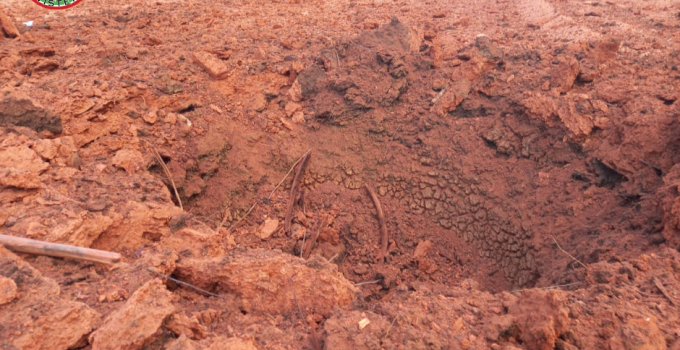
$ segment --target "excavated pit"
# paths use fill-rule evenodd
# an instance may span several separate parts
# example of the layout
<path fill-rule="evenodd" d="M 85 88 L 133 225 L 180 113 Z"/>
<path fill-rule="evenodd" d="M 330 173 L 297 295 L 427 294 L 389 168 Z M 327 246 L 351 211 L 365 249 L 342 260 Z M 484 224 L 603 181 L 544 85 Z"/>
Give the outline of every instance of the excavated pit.
<path fill-rule="evenodd" d="M 352 38 L 340 40 L 314 54 L 312 64 L 304 66 L 294 59 L 282 71 L 286 80 L 263 81 L 265 92 L 245 106 L 258 110 L 263 99 L 268 104 L 264 117 L 281 110 L 290 115 L 305 114 L 309 126 L 291 141 L 262 133 L 238 134 L 230 121 L 213 124 L 207 134 L 195 142 L 197 164 L 182 173 L 209 188 L 206 195 L 186 196 L 197 187 L 196 181 L 183 188 L 191 212 L 211 213 L 198 219 L 233 224 L 243 217 L 255 201 L 240 244 L 274 247 L 298 256 L 302 245 L 324 215 L 331 215 L 331 224 L 323 230 L 313 252 L 337 263 L 346 277 L 355 282 L 380 281 L 374 292 L 385 291 L 407 281 L 421 280 L 452 284 L 470 276 L 492 291 L 574 282 L 583 277 L 582 267 L 558 248 L 559 242 L 568 249 L 586 246 L 585 251 L 573 253 L 581 260 L 598 261 L 598 249 L 610 250 L 615 238 L 607 233 L 592 245 L 602 226 L 621 227 L 633 233 L 632 240 L 645 240 L 643 226 L 625 226 L 621 218 L 659 223 L 659 217 L 636 217 L 641 205 L 652 206 L 649 202 L 638 203 L 640 196 L 625 193 L 621 186 L 628 179 L 578 145 L 582 136 L 556 123 L 546 105 L 554 101 L 528 98 L 512 83 L 514 72 L 538 57 L 527 56 L 516 48 L 503 50 L 484 35 L 477 36 L 470 44 L 449 52 L 446 43 L 422 41 L 417 33 L 394 17 L 391 22 Z M 270 202 L 268 194 L 298 158 L 310 148 L 313 158 L 303 181 L 304 192 L 294 218 L 292 240 L 281 231 L 267 233 L 266 242 L 245 232 L 261 229 L 271 219 L 283 220 L 292 174 Z M 363 185 L 374 187 L 385 207 L 390 240 L 386 265 L 376 264 L 380 241 L 375 210 Z M 584 208 L 597 200 L 607 202 L 596 214 Z M 452 69 L 435 69 L 445 60 L 456 60 Z M 575 232 L 596 232 L 579 237 Z"/>

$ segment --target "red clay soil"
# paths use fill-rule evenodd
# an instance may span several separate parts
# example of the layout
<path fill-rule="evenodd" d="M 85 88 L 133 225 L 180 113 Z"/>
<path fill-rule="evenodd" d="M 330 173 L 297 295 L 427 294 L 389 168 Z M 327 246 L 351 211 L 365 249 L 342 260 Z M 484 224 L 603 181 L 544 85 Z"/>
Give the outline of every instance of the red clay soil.
<path fill-rule="evenodd" d="M 670 1 L 483 0 L 441 1 L 232 1 L 206 2 L 133 0 L 125 3 L 89 0 L 62 12 L 42 9 L 29 0 L 4 0 L 0 10 L 0 122 L 0 234 L 121 252 L 124 261 L 114 266 L 9 252 L 0 246 L 0 349 L 598 349 L 623 350 L 680 349 L 680 119 L 680 45 L 680 6 Z M 374 189 L 383 211 L 388 240 L 382 247 L 380 218 L 366 187 Z M 298 161 L 311 150 L 306 166 Z M 290 230 L 284 229 L 292 205 Z"/>

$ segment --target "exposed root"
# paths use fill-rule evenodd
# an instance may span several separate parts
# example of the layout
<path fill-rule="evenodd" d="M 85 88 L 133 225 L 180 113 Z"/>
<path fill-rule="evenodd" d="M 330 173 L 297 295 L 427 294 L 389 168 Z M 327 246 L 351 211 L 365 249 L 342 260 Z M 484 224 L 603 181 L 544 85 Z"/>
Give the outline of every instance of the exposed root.
<path fill-rule="evenodd" d="M 223 216 L 223 218 L 220 223 L 218 227 L 215 230 L 215 232 L 219 232 L 220 228 L 222 228 L 224 225 L 228 217 L 227 213 L 230 208 L 228 205 L 225 209 Z"/>
<path fill-rule="evenodd" d="M 298 310 L 301 321 L 304 327 L 310 334 L 313 350 L 322 350 L 323 348 L 317 332 L 313 327 L 308 327 L 306 319 L 299 302 L 293 283 L 295 279 L 295 274 L 289 278 L 289 282 Z"/>
<path fill-rule="evenodd" d="M 317 240 L 320 233 L 328 224 L 329 216 L 328 214 L 324 214 L 317 225 L 317 226 L 313 233 L 310 237 L 309 244 L 305 247 L 303 242 L 303 247 L 301 250 L 305 253 L 301 254 L 304 259 L 308 259 L 311 253 L 313 246 Z"/>
<path fill-rule="evenodd" d="M 310 149 L 294 163 L 286 174 L 271 192 L 267 199 L 270 200 L 273 195 L 275 192 L 282 184 L 290 174 L 298 163 L 304 159 L 311 151 L 311 149 Z"/>
<path fill-rule="evenodd" d="M 376 208 L 378 218 L 380 226 L 380 230 L 381 250 L 378 257 L 378 261 L 382 264 L 387 255 L 388 241 L 388 234 L 383 211 L 379 200 L 376 194 L 370 186 L 367 183 L 365 186 Z"/>
<path fill-rule="evenodd" d="M 154 155 L 156 160 L 163 169 L 165 174 L 170 181 L 174 191 L 176 198 L 181 209 L 183 210 L 183 205 L 181 199 L 174 181 L 172 176 L 170 172 L 162 158 L 156 149 L 152 146 L 151 147 L 152 151 L 153 149 Z"/>
<path fill-rule="evenodd" d="M 290 193 L 289 198 L 288 206 L 285 218 L 284 225 L 284 231 L 289 235 L 292 220 L 293 210 L 296 201 L 296 197 L 299 190 L 300 184 L 305 171 L 309 163 L 311 155 L 311 149 L 301 158 L 299 166 L 292 184 Z"/>

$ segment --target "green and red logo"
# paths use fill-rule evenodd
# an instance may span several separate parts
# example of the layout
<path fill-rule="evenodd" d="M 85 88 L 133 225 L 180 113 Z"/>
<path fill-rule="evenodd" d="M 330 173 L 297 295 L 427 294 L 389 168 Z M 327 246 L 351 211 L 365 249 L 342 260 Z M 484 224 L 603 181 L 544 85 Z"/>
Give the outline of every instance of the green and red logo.
<path fill-rule="evenodd" d="M 33 0 L 36 4 L 42 7 L 49 9 L 56 9 L 54 10 L 62 9 L 66 9 L 74 6 L 83 1 L 81 0 Z"/>

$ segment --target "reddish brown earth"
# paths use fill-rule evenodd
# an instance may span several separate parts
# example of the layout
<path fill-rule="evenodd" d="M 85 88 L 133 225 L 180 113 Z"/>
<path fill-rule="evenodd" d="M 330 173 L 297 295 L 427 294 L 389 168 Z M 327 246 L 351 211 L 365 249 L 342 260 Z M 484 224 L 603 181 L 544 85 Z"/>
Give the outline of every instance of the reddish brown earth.
<path fill-rule="evenodd" d="M 0 233 L 119 252 L 125 261 L 114 266 L 14 253 L 0 247 L 0 349 L 594 349 L 680 349 L 680 165 L 680 70 L 680 5 L 672 1 L 481 0 L 447 1 L 236 1 L 204 2 L 135 0 L 124 3 L 88 0 L 66 11 L 45 11 L 28 0 L 5 0 L 0 45 Z M 283 230 L 297 160 L 312 151 L 294 207 L 290 232 Z M 376 191 L 383 208 L 388 236 L 386 256 L 382 262 L 379 218 L 365 185 Z M 200 288 L 205 292 L 159 277 L 160 273 Z M 156 150 L 169 168 L 171 182 L 155 157 Z"/>

